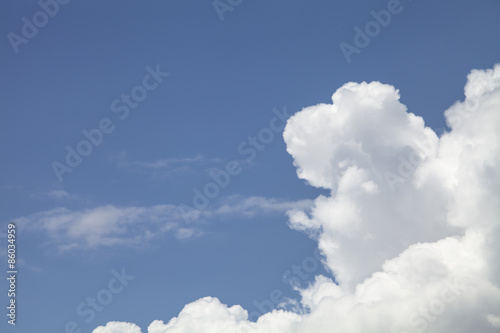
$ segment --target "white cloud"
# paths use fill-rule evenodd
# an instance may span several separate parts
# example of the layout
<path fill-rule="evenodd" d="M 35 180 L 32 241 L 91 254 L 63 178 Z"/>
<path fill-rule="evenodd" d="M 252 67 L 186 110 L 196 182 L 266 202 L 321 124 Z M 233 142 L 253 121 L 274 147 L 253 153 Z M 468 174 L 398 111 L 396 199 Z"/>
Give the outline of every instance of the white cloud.
<path fill-rule="evenodd" d="M 422 118 L 406 111 L 406 107 L 399 102 L 399 93 L 394 87 L 376 82 L 356 84 L 348 83 L 333 93 L 333 104 L 322 104 L 302 110 L 289 119 L 284 134 L 287 150 L 293 156 L 298 176 L 313 186 L 330 190 L 330 195 L 316 198 L 311 209 L 295 207 L 289 211 L 290 227 L 306 232 L 317 240 L 328 269 L 333 272 L 337 285 L 329 277 L 318 277 L 310 287 L 300 291 L 305 313 L 274 311 L 264 315 L 255 323 L 247 321 L 247 312 L 238 306 L 228 307 L 214 298 L 204 298 L 190 304 L 166 324 L 156 321 L 148 328 L 149 333 L 233 332 L 262 333 L 276 332 L 285 333 L 367 333 L 436 333 L 497 332 L 500 301 L 500 104 L 500 64 L 492 70 L 470 72 L 465 90 L 465 101 L 454 104 L 444 115 L 452 130 L 439 137 L 425 125 Z"/>
<path fill-rule="evenodd" d="M 205 297 L 189 304 L 184 307 L 179 316 L 172 319 L 166 324 L 162 321 L 155 321 L 148 327 L 148 333 L 182 333 L 186 332 L 221 333 L 244 332 L 260 332 L 273 333 L 288 332 L 292 324 L 301 319 L 300 316 L 296 314 L 279 310 L 260 317 L 257 324 L 248 322 L 248 312 L 238 305 L 229 307 L 221 303 L 217 298 Z"/>
<path fill-rule="evenodd" d="M 191 157 L 176 158 L 174 157 L 160 159 L 149 161 L 131 160 L 126 152 L 122 152 L 113 156 L 112 159 L 118 167 L 131 171 L 139 173 L 145 173 L 157 177 L 167 177 L 182 173 L 186 173 L 193 172 L 199 169 L 204 169 L 222 162 L 222 158 L 206 158 L 199 154 Z"/>
<path fill-rule="evenodd" d="M 125 245 L 139 245 L 170 230 L 177 228 L 182 217 L 177 207 L 172 205 L 161 205 L 150 207 L 119 207 L 108 205 L 74 212 L 65 208 L 58 208 L 34 214 L 14 220 L 20 227 L 28 231 L 35 231 L 42 230 L 63 250 L 74 248 L 96 248 L 102 246 Z"/>
<path fill-rule="evenodd" d="M 259 197 L 251 197 L 231 196 L 224 199 L 219 207 L 218 207 L 212 211 L 207 212 L 208 215 L 219 215 L 234 214 L 243 215 L 248 217 L 252 217 L 256 215 L 278 212 L 284 212 L 295 208 L 307 210 L 312 206 L 312 200 L 308 200 L 288 201 L 271 198 Z"/>
<path fill-rule="evenodd" d="M 50 199 L 56 201 L 66 201 L 70 200 L 75 199 L 78 197 L 75 195 L 73 195 L 64 190 L 60 189 L 54 189 L 50 190 L 35 190 L 27 191 L 23 190 L 21 191 L 26 192 L 26 195 L 39 200 L 41 199 L 43 200 Z"/>
<path fill-rule="evenodd" d="M 52 190 L 47 193 L 47 195 L 51 198 L 57 200 L 67 199 L 73 197 L 69 193 L 64 190 Z"/>
<path fill-rule="evenodd" d="M 492 314 L 489 314 L 487 317 L 488 322 L 493 326 L 497 328 L 500 328 L 500 316 L 496 316 Z"/>
<path fill-rule="evenodd" d="M 113 322 L 109 322 L 105 326 L 101 326 L 97 328 L 92 332 L 95 333 L 141 333 L 141 329 L 137 326 L 136 325 L 131 323 Z"/>
<path fill-rule="evenodd" d="M 196 211 L 188 224 L 183 220 L 185 212 L 181 206 L 173 205 L 160 205 L 148 207 L 120 207 L 109 205 L 76 211 L 65 208 L 57 208 L 23 217 L 14 220 L 20 227 L 28 231 L 44 231 L 60 250 L 66 250 L 80 248 L 94 249 L 103 246 L 139 246 L 168 232 L 172 232 L 176 238 L 184 240 L 203 235 L 201 224 L 213 218 L 224 216 L 239 216 L 249 218 L 254 216 L 275 213 L 284 213 L 292 207 L 300 207 L 305 209 L 313 204 L 311 200 L 304 200 L 292 202 L 270 198 L 234 196 L 220 199 L 220 205 L 212 209 L 206 209 L 202 211 Z"/>
<path fill-rule="evenodd" d="M 169 168 L 177 164 L 186 164 L 203 161 L 203 158 L 200 154 L 193 157 L 179 158 L 170 158 L 160 159 L 153 161 L 133 161 L 129 160 L 127 153 L 123 152 L 113 157 L 113 159 L 117 161 L 118 165 L 124 167 L 136 166 L 146 168 L 156 169 L 161 168 Z"/>

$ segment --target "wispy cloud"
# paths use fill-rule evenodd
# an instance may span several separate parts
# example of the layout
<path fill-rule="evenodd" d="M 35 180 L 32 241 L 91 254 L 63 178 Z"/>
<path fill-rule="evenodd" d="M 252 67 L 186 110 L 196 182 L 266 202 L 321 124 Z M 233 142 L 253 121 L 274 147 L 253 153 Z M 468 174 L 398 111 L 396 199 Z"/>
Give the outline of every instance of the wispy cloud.
<path fill-rule="evenodd" d="M 70 195 L 69 193 L 64 190 L 52 190 L 46 193 L 46 195 L 50 198 L 57 200 L 69 199 L 75 197 L 74 195 Z"/>
<path fill-rule="evenodd" d="M 184 222 L 185 211 L 182 206 L 168 204 L 145 207 L 139 207 L 133 206 L 123 207 L 108 205 L 81 210 L 72 210 L 65 208 L 56 208 L 13 220 L 26 231 L 41 232 L 46 233 L 59 250 L 79 249 L 95 249 L 100 247 L 121 246 L 139 246 L 164 235 L 170 233 L 179 240 L 184 240 L 203 235 L 203 224 L 217 217 L 228 216 L 238 216 L 248 218 L 258 215 L 277 213 L 284 213 L 292 207 L 300 207 L 306 209 L 312 205 L 312 200 L 304 200 L 292 202 L 272 198 L 232 196 L 234 197 L 222 198 L 220 204 L 213 208 L 197 212 L 189 225 Z"/>
<path fill-rule="evenodd" d="M 156 169 L 167 168 L 171 168 L 176 165 L 181 164 L 191 164 L 195 162 L 199 162 L 203 159 L 201 155 L 197 155 L 193 157 L 181 158 L 171 158 L 161 159 L 153 161 L 131 161 L 126 158 L 126 155 L 122 154 L 119 162 L 119 166 L 125 167 L 136 166 L 146 168 Z"/>
<path fill-rule="evenodd" d="M 181 158 L 174 157 L 152 160 L 132 160 L 125 151 L 111 157 L 118 167 L 134 172 L 151 174 L 157 176 L 161 176 L 165 177 L 180 173 L 185 173 L 194 172 L 200 169 L 204 169 L 208 167 L 212 167 L 224 160 L 220 158 L 206 158 L 199 154 L 191 157 L 179 157 Z"/>
<path fill-rule="evenodd" d="M 247 217 L 253 217 L 257 215 L 284 212 L 293 209 L 309 210 L 313 204 L 313 200 L 309 200 L 287 201 L 274 198 L 258 197 L 250 197 L 232 196 L 223 199 L 221 204 L 216 209 L 207 212 L 207 215 L 228 215 L 235 214 Z"/>
<path fill-rule="evenodd" d="M 61 250 L 67 250 L 73 248 L 96 248 L 102 246 L 125 245 L 139 245 L 169 231 L 177 229 L 179 219 L 178 210 L 174 205 L 159 205 L 151 207 L 119 207 L 112 205 L 107 205 L 94 208 L 76 211 L 65 208 L 57 208 L 37 213 L 14 220 L 20 227 L 29 231 L 44 231 Z"/>

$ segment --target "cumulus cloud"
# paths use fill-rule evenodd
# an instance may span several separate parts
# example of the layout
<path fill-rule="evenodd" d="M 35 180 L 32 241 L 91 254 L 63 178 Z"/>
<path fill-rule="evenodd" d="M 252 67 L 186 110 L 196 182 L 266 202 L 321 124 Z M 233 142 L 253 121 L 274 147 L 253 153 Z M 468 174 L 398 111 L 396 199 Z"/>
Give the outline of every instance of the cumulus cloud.
<path fill-rule="evenodd" d="M 110 322 L 103 326 L 99 327 L 94 330 L 93 333 L 141 333 L 141 329 L 136 325 L 131 323 L 115 322 Z"/>
<path fill-rule="evenodd" d="M 148 207 L 120 207 L 112 205 L 107 205 L 76 211 L 65 208 L 57 208 L 32 214 L 28 216 L 15 219 L 14 222 L 27 231 L 41 231 L 46 232 L 50 239 L 62 250 L 81 248 L 92 249 L 105 246 L 134 246 L 143 244 L 168 232 L 172 232 L 175 237 L 183 240 L 203 235 L 202 224 L 214 218 L 226 216 L 237 216 L 250 218 L 260 214 L 284 213 L 292 207 L 300 207 L 306 209 L 312 205 L 312 200 L 287 201 L 273 198 L 232 196 L 223 198 L 215 207 L 201 211 L 194 211 L 193 216 L 187 225 L 184 219 L 186 213 L 183 206 L 173 205 L 159 205 Z"/>
<path fill-rule="evenodd" d="M 452 105 L 444 114 L 450 130 L 438 137 L 422 118 L 408 111 L 399 100 L 399 92 L 392 86 L 379 83 L 347 83 L 332 95 L 333 104 L 322 104 L 303 109 L 289 119 L 284 134 L 287 150 L 293 158 L 298 177 L 305 180 L 312 186 L 329 190 L 329 195 L 318 196 L 311 207 L 294 207 L 288 211 L 290 227 L 305 232 L 315 239 L 332 277 L 318 276 L 310 286 L 300 291 L 302 309 L 297 312 L 275 310 L 262 316 L 255 322 L 248 321 L 247 312 L 238 306 L 227 307 L 214 298 L 203 298 L 188 305 L 166 324 L 155 320 L 148 329 L 148 333 L 228 332 L 267 333 L 271 332 L 290 333 L 331 332 L 354 333 L 388 333 L 497 332 L 500 322 L 500 64 L 491 69 L 471 71 L 465 87 L 465 99 Z"/>

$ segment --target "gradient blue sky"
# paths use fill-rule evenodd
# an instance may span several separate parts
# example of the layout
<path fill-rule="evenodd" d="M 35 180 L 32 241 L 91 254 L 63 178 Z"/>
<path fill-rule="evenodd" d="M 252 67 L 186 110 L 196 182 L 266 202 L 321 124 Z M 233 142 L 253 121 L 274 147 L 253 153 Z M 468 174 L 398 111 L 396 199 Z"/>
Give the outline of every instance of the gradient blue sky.
<path fill-rule="evenodd" d="M 340 42 L 353 43 L 354 26 L 364 27 L 371 19 L 370 10 L 386 9 L 388 1 L 244 1 L 220 20 L 211 1 L 70 1 L 15 54 L 7 35 L 10 31 L 20 35 L 23 15 L 30 19 L 40 8 L 36 1 L 1 1 L 0 5 L 1 103 L 0 151 L 2 156 L 0 190 L 2 233 L 9 221 L 59 207 L 77 211 L 108 205 L 146 207 L 164 204 L 191 204 L 194 186 L 200 188 L 210 181 L 209 168 L 223 168 L 228 161 L 244 159 L 236 147 L 268 125 L 275 108 L 293 113 L 306 106 L 331 101 L 331 94 L 346 81 L 378 81 L 400 88 L 402 103 L 426 120 L 426 124 L 438 132 L 446 128 L 442 112 L 462 96 L 467 73 L 474 68 L 491 68 L 500 58 L 500 3 L 494 0 L 474 1 L 401 0 L 402 10 L 348 65 L 339 47 Z M 2 319 L 0 328 L 15 332 L 63 332 L 66 322 L 74 320 L 85 333 L 111 320 L 132 321 L 145 328 L 154 319 L 170 320 L 187 303 L 204 296 L 217 296 L 226 304 L 240 304 L 251 312 L 256 309 L 253 302 L 268 299 L 271 291 L 279 288 L 290 298 L 296 295 L 282 280 L 282 273 L 313 253 L 317 245 L 304 234 L 288 229 L 286 216 L 280 210 L 246 217 L 244 213 L 212 218 L 197 226 L 201 233 L 185 240 L 168 233 L 140 246 L 108 246 L 60 251 L 56 242 L 43 231 L 23 230 L 18 236 L 18 254 L 22 262 L 18 279 L 18 325 L 13 329 Z M 282 202 L 313 198 L 322 192 L 298 179 L 280 132 L 210 204 L 214 209 L 229 201 L 232 196 L 273 198 Z M 80 131 L 94 129 L 102 118 L 111 118 L 116 129 L 70 174 L 60 183 L 51 168 L 52 161 L 64 162 L 66 145 L 73 147 L 84 138 Z M 123 268 L 137 278 L 88 324 L 74 312 L 77 305 L 106 286 L 114 270 Z M 111 111 L 111 102 L 142 82 L 147 65 L 171 73 L 124 121 Z M 152 168 L 147 163 L 169 159 L 168 167 Z M 6 285 L 2 277 L 0 305 L 7 303 Z"/>

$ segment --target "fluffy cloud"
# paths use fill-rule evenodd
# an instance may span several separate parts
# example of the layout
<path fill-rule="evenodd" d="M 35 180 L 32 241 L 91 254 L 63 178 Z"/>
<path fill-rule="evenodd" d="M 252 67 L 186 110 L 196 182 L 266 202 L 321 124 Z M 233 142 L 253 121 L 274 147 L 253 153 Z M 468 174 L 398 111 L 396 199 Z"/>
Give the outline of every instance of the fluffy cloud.
<path fill-rule="evenodd" d="M 238 306 L 228 307 L 214 298 L 204 298 L 187 305 L 178 316 L 166 323 L 155 320 L 148 329 L 148 333 L 245 332 L 315 333 L 330 332 L 354 333 L 481 332 L 498 332 L 500 319 L 500 65 L 493 69 L 471 71 L 465 89 L 465 100 L 454 104 L 444 113 L 450 130 L 439 137 L 424 122 L 422 118 L 410 112 L 399 101 L 399 93 L 394 87 L 377 82 L 367 83 L 347 83 L 333 94 L 331 103 L 305 108 L 290 118 L 284 132 L 287 150 L 293 157 L 298 176 L 313 186 L 330 190 L 330 194 L 317 197 L 311 209 L 296 206 L 288 212 L 290 226 L 316 239 L 332 277 L 318 276 L 308 288 L 300 290 L 302 310 L 297 313 L 276 310 L 261 316 L 257 322 L 249 322 L 247 312 Z"/>
<path fill-rule="evenodd" d="M 131 323 L 115 322 L 109 322 L 106 326 L 102 326 L 94 330 L 93 333 L 141 333 L 141 329 L 137 326 L 136 325 Z"/>
<path fill-rule="evenodd" d="M 299 177 L 308 181 L 311 185 L 329 189 L 332 195 L 317 197 L 312 214 L 307 215 L 301 209 L 289 212 L 291 228 L 321 233 L 318 239 L 320 248 L 326 256 L 328 265 L 335 273 L 336 279 L 344 285 L 354 287 L 380 268 L 384 261 L 397 255 L 410 245 L 420 241 L 434 241 L 452 233 L 452 228 L 436 219 L 442 212 L 448 198 L 439 186 L 421 191 L 413 182 L 414 169 L 429 160 L 434 159 L 437 153 L 434 147 L 438 139 L 435 133 L 425 125 L 422 118 L 406 111 L 406 107 L 400 103 L 398 91 L 391 86 L 375 82 L 362 84 L 347 83 L 332 96 L 333 104 L 324 104 L 304 109 L 289 119 L 284 135 L 288 152 L 293 156 Z M 401 168 L 400 164 L 407 159 L 410 166 L 405 169 Z"/>

